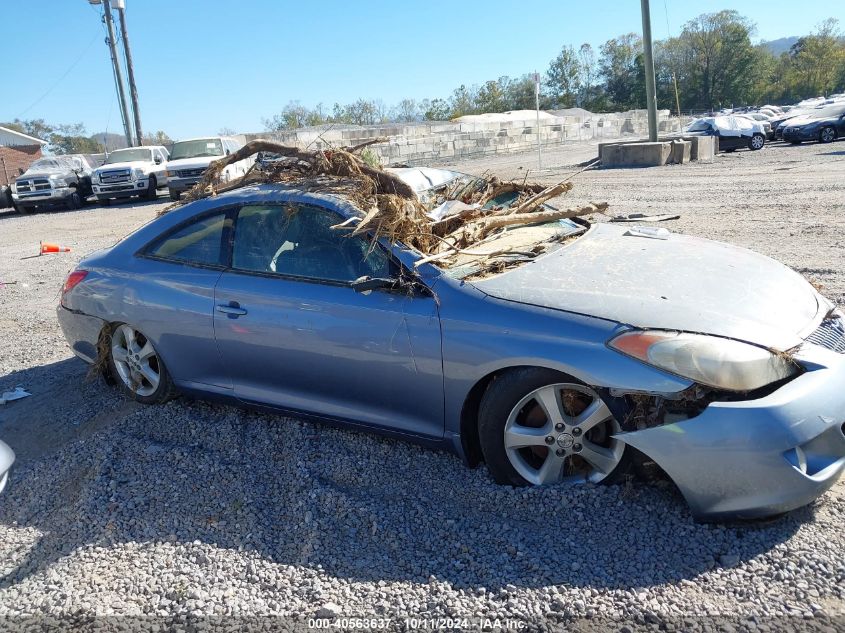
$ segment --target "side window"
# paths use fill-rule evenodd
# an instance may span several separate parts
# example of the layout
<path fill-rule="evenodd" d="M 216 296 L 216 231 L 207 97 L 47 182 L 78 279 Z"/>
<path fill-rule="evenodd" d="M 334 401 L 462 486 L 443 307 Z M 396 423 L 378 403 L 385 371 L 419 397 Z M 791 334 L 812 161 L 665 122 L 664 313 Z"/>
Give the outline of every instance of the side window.
<path fill-rule="evenodd" d="M 387 277 L 391 275 L 391 260 L 380 247 L 373 248 L 367 237 L 350 235 L 348 230 L 331 228 L 342 220 L 340 216 L 328 210 L 309 205 L 280 204 L 276 205 L 253 205 L 242 207 L 238 216 L 235 231 L 232 260 L 232 268 L 245 271 L 271 273 L 323 281 L 350 282 L 362 276 Z"/>
<path fill-rule="evenodd" d="M 219 266 L 223 265 L 224 259 L 222 255 L 223 238 L 227 224 L 227 218 L 226 213 L 218 213 L 204 217 L 160 238 L 145 250 L 145 255 L 192 264 Z"/>

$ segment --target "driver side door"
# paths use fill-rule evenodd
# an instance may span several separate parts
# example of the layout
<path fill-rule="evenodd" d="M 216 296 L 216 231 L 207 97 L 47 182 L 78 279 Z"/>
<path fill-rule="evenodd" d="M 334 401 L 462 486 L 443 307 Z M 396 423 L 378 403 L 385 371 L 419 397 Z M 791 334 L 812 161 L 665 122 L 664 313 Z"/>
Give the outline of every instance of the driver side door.
<path fill-rule="evenodd" d="M 398 276 L 398 265 L 381 245 L 372 245 L 368 238 L 331 228 L 343 220 L 334 210 L 309 204 L 278 203 L 243 206 L 237 213 L 231 253 L 231 267 L 222 274 L 215 289 L 214 331 L 222 361 L 230 373 L 236 396 L 243 401 L 359 422 L 407 433 L 440 438 L 443 433 L 443 386 L 440 323 L 436 302 L 431 294 L 396 290 L 354 291 L 351 282 L 362 276 L 379 277 Z"/>

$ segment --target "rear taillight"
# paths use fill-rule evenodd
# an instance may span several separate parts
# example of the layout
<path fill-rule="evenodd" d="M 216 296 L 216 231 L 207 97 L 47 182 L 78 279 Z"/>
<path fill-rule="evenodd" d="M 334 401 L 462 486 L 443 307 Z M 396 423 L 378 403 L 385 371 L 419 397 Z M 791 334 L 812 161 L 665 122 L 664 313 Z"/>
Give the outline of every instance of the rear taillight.
<path fill-rule="evenodd" d="M 75 270 L 68 275 L 62 288 L 62 302 L 64 301 L 64 297 L 88 275 L 88 271 L 84 270 Z"/>

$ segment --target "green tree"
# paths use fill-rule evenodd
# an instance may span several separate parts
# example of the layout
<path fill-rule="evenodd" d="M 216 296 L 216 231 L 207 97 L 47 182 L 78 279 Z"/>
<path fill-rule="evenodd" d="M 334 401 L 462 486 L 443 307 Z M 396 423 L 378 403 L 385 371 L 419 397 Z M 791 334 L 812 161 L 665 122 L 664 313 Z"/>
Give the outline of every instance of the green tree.
<path fill-rule="evenodd" d="M 558 56 L 552 60 L 546 74 L 546 84 L 551 101 L 557 107 L 562 107 L 566 108 L 574 106 L 581 86 L 581 69 L 579 59 L 577 54 L 572 46 L 563 46 Z"/>
<path fill-rule="evenodd" d="M 622 110 L 641 106 L 645 99 L 643 95 L 637 94 L 637 87 L 643 84 L 642 69 L 642 61 L 638 63 L 637 58 L 641 55 L 642 43 L 640 36 L 635 33 L 629 33 L 609 40 L 600 47 L 599 73 L 605 84 L 605 90 L 610 106 Z"/>
<path fill-rule="evenodd" d="M 477 94 L 476 102 L 476 110 L 482 113 L 494 113 L 503 112 L 508 109 L 508 105 L 505 91 L 500 80 L 490 80 L 480 87 Z"/>
<path fill-rule="evenodd" d="M 845 45 L 838 27 L 838 20 L 831 18 L 821 23 L 815 32 L 805 37 L 800 38 L 790 51 L 789 78 L 797 93 L 808 96 L 827 95 L 839 88 L 845 61 Z"/>
<path fill-rule="evenodd" d="M 680 37 L 685 48 L 684 57 L 686 64 L 685 74 L 686 80 L 685 92 L 693 106 L 711 109 L 734 104 L 747 103 L 751 96 L 756 73 L 755 62 L 757 58 L 750 38 L 756 28 L 749 20 L 733 10 L 726 10 L 716 13 L 703 14 L 685 24 Z"/>
<path fill-rule="evenodd" d="M 424 113 L 424 119 L 431 121 L 447 121 L 450 117 L 451 110 L 448 102 L 442 99 L 436 98 L 431 100 L 429 106 Z"/>
<path fill-rule="evenodd" d="M 48 137 L 49 142 L 48 149 L 55 154 L 86 154 L 99 153 L 104 151 L 103 145 L 96 140 L 88 136 L 86 132 L 85 127 L 81 122 L 74 124 L 67 124 L 55 126 L 54 130 Z"/>

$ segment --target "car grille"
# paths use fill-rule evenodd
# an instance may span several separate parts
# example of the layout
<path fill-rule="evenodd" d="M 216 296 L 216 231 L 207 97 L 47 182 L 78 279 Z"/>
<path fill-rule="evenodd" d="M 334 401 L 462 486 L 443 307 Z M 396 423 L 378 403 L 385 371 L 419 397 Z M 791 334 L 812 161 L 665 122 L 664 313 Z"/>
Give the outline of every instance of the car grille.
<path fill-rule="evenodd" d="M 49 180 L 45 178 L 36 178 L 34 179 L 24 179 L 16 180 L 16 188 L 18 193 L 27 193 L 39 191 L 46 191 L 52 189 Z"/>
<path fill-rule="evenodd" d="M 845 353 L 845 321 L 837 316 L 829 318 L 825 318 L 817 329 L 806 338 L 806 341 L 813 343 L 830 350 L 839 353 Z"/>
<path fill-rule="evenodd" d="M 194 168 L 196 169 L 177 170 L 177 175 L 182 178 L 201 177 L 206 168 Z"/>
<path fill-rule="evenodd" d="M 101 183 L 106 184 L 122 183 L 130 181 L 130 169 L 120 169 L 116 170 L 104 171 L 100 173 L 99 178 Z"/>

